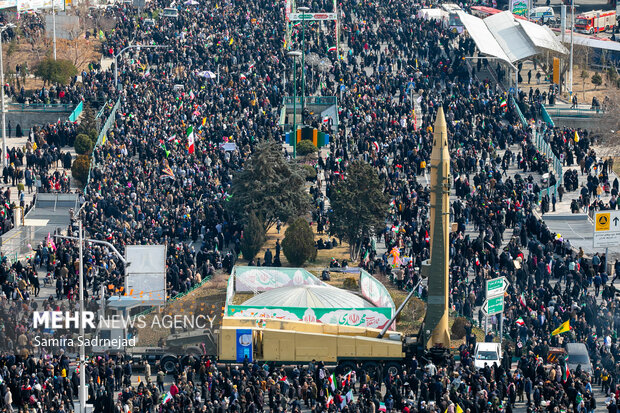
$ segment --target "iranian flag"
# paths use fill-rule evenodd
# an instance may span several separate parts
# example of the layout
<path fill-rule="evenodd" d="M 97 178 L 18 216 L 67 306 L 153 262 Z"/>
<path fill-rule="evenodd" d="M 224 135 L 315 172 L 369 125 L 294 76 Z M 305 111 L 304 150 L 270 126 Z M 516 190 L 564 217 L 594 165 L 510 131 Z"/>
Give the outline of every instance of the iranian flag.
<path fill-rule="evenodd" d="M 525 299 L 525 297 L 523 293 L 521 293 L 519 297 L 519 301 L 522 306 L 525 307 L 527 306 Z"/>
<path fill-rule="evenodd" d="M 570 370 L 568 364 L 568 356 L 565 361 L 565 363 L 563 375 L 563 382 L 565 382 L 569 379 L 570 375 Z"/>
<path fill-rule="evenodd" d="M 522 317 L 520 317 L 520 318 L 516 320 L 516 324 L 519 326 L 523 326 L 525 323 Z"/>
<path fill-rule="evenodd" d="M 163 399 L 163 402 L 161 403 L 165 404 L 173 399 L 173 397 L 169 390 Z"/>
<path fill-rule="evenodd" d="M 505 98 L 503 98 L 500 102 L 500 107 L 502 107 L 503 108 L 507 106 L 507 102 Z"/>
<path fill-rule="evenodd" d="M 336 46 L 330 46 L 332 47 L 328 47 L 327 51 L 328 53 L 331 52 L 335 52 L 337 50 Z"/>
<path fill-rule="evenodd" d="M 328 379 L 330 386 L 331 390 L 334 391 L 336 390 L 336 378 L 335 373 L 332 373 L 332 375 L 328 377 Z"/>
<path fill-rule="evenodd" d="M 195 136 L 192 125 L 186 129 L 188 144 L 188 150 L 189 154 L 193 154 L 195 151 Z"/>
<path fill-rule="evenodd" d="M 369 250 L 368 248 L 365 252 L 364 256 L 362 260 L 364 263 L 368 262 L 369 258 Z M 350 379 L 350 374 L 352 373 L 349 373 L 349 381 Z M 346 375 L 345 378 L 346 380 Z"/>
<path fill-rule="evenodd" d="M 352 370 L 345 375 L 342 381 L 342 386 L 348 385 L 350 383 L 352 376 Z M 369 250 L 367 250 L 365 256 L 364 255 L 364 260 L 365 262 L 368 256 Z"/>

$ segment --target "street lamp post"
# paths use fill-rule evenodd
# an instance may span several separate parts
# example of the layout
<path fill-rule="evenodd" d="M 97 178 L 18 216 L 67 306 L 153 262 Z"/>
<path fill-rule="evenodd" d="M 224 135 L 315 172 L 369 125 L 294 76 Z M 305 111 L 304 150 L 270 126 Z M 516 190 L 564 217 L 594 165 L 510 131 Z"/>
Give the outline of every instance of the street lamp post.
<path fill-rule="evenodd" d="M 116 89 L 118 86 L 118 57 L 127 50 L 131 48 L 142 48 L 140 47 L 149 48 L 157 48 L 168 47 L 168 45 L 129 45 L 121 50 L 119 53 L 114 56 L 114 84 Z"/>
<path fill-rule="evenodd" d="M 301 6 L 303 7 L 297 7 L 304 17 L 302 20 L 302 80 L 301 78 L 302 86 L 302 96 L 301 100 L 302 114 L 303 117 L 303 111 L 305 108 L 305 31 L 306 23 L 305 14 L 310 10 L 309 7 Z"/>
<path fill-rule="evenodd" d="M 297 95 L 296 72 L 296 62 L 298 57 L 303 54 L 299 51 L 291 51 L 287 53 L 288 56 L 293 58 L 293 63 L 294 67 L 293 74 L 294 87 L 293 98 L 293 107 L 294 111 L 293 118 L 293 134 L 292 138 L 293 154 L 293 158 L 296 159 L 297 128 L 296 119 L 296 109 Z M 303 68 L 302 71 L 303 74 Z"/>
<path fill-rule="evenodd" d="M 6 29 L 14 27 L 13 23 L 0 27 L 0 76 L 1 90 L 0 94 L 1 102 L 0 107 L 2 114 L 2 147 L 3 165 L 8 167 L 7 148 L 6 125 L 6 114 L 5 105 L 4 84 L 5 86 L 4 77 L 3 61 L 2 38 L 2 34 Z"/>
<path fill-rule="evenodd" d="M 104 241 L 83 238 L 83 228 L 81 219 L 78 218 L 78 237 L 55 235 L 56 238 L 73 240 L 77 240 L 79 245 L 79 260 L 80 264 L 79 269 L 79 294 L 80 322 L 79 331 L 80 337 L 84 338 L 84 325 L 83 321 L 84 307 L 84 294 L 83 255 L 83 242 L 86 241 L 105 245 L 112 249 L 115 254 L 124 264 L 126 268 L 129 264 L 112 244 Z M 80 406 L 80 412 L 84 413 L 86 410 L 86 400 L 87 396 L 85 378 L 85 346 L 80 346 L 80 359 L 79 366 L 80 372 L 79 376 L 80 382 L 78 393 Z M 102 295 L 101 299 L 103 303 L 104 298 Z"/>
<path fill-rule="evenodd" d="M 52 7 L 53 27 L 53 53 L 54 59 L 56 62 L 57 58 L 57 49 L 56 44 L 57 46 L 56 35 L 56 16 L 54 0 L 52 0 Z"/>

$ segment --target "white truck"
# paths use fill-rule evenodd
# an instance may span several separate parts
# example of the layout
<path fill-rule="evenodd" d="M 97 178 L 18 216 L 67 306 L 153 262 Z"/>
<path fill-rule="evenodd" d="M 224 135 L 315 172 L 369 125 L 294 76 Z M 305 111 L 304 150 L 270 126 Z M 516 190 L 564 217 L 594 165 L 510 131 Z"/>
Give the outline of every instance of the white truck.
<path fill-rule="evenodd" d="M 475 356 L 474 365 L 476 369 L 480 369 L 485 367 L 485 365 L 492 367 L 494 363 L 497 363 L 498 367 L 501 363 L 502 353 L 500 343 L 477 343 L 475 349 Z"/>

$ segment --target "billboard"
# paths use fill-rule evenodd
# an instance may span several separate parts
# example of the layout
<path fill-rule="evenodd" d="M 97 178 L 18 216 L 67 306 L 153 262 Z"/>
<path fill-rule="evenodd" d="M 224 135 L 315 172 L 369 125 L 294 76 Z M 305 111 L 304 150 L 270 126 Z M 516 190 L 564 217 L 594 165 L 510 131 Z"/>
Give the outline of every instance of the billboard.
<path fill-rule="evenodd" d="M 165 245 L 130 245 L 126 247 L 126 260 L 131 264 L 126 268 L 125 289 L 127 296 L 135 298 L 139 300 L 150 300 L 159 301 L 163 304 L 166 299 L 166 273 L 165 269 L 166 251 Z"/>
<path fill-rule="evenodd" d="M 236 267 L 234 275 L 236 292 L 261 292 L 276 288 L 291 286 L 308 285 L 323 285 L 323 283 L 310 273 L 304 270 L 295 268 L 271 267 L 251 267 Z"/>
<path fill-rule="evenodd" d="M 39 10 L 52 10 L 52 0 L 17 0 L 16 2 L 18 11 Z M 54 0 L 54 9 L 58 11 L 65 10 L 65 0 Z M 15 3 L 14 1 L 11 7 L 15 7 Z"/>
<path fill-rule="evenodd" d="M 528 0 L 511 0 L 511 10 L 513 14 L 520 16 L 527 16 L 528 12 Z"/>
<path fill-rule="evenodd" d="M 10 8 L 18 6 L 17 5 L 17 1 L 15 0 L 0 0 L 0 9 Z"/>
<path fill-rule="evenodd" d="M 388 307 L 394 309 L 395 305 L 391 296 L 385 286 L 371 275 L 362 269 L 360 272 L 360 287 L 362 296 L 378 307 Z"/>
<path fill-rule="evenodd" d="M 365 308 L 328 308 L 263 306 L 259 307 L 240 305 L 229 305 L 227 315 L 232 317 L 264 319 L 288 320 L 337 325 L 372 328 L 377 329 L 383 328 L 392 317 L 392 308 L 373 307 Z M 392 324 L 392 330 L 394 330 L 394 324 Z"/>
<path fill-rule="evenodd" d="M 73 40 L 79 36 L 84 37 L 79 24 L 79 16 L 58 15 L 57 13 L 55 20 L 56 20 L 56 37 L 64 39 Z M 53 37 L 53 17 L 50 13 L 45 16 L 45 26 L 46 28 L 45 33 L 46 37 L 51 38 Z"/>

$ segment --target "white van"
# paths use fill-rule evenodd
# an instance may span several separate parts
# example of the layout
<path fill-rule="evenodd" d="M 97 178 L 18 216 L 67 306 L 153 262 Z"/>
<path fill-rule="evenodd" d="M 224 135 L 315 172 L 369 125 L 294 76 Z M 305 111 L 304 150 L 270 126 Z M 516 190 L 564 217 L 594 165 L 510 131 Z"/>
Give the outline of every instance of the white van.
<path fill-rule="evenodd" d="M 535 22 L 544 24 L 555 21 L 555 16 L 553 8 L 546 6 L 541 7 L 537 7 L 533 8 L 530 12 L 530 20 Z"/>
<path fill-rule="evenodd" d="M 477 343 L 475 350 L 475 358 L 474 365 L 476 369 L 480 369 L 485 367 L 485 364 L 491 367 L 495 362 L 499 366 L 501 363 L 502 352 L 501 351 L 501 343 Z"/>
<path fill-rule="evenodd" d="M 163 17 L 175 18 L 179 18 L 178 17 L 179 14 L 178 9 L 170 7 L 168 8 L 164 8 L 163 13 Z"/>

